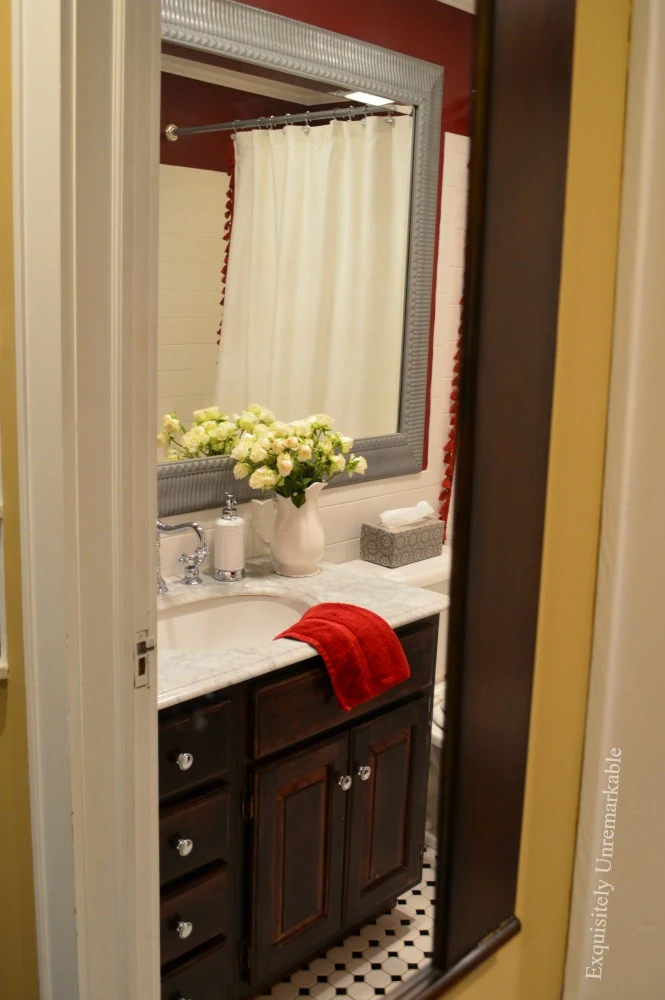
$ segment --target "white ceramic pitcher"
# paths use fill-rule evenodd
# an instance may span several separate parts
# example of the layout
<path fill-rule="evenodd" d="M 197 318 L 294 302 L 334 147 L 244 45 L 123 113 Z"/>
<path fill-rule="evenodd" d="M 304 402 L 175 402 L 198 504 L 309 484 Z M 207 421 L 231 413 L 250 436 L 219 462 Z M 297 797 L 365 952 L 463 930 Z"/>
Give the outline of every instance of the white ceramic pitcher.
<path fill-rule="evenodd" d="M 270 546 L 276 573 L 288 577 L 305 577 L 312 576 L 319 572 L 318 565 L 324 554 L 324 533 L 319 514 L 318 502 L 324 483 L 318 482 L 310 485 L 305 492 L 306 499 L 303 507 L 297 508 L 290 498 L 278 495 L 268 501 L 252 500 L 252 524 L 264 543 Z"/>

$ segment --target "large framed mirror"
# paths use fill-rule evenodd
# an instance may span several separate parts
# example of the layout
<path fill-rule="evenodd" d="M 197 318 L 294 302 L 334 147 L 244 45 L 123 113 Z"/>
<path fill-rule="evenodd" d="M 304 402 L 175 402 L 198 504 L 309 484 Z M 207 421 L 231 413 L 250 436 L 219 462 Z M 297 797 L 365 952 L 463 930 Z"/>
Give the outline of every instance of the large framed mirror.
<path fill-rule="evenodd" d="M 179 148 L 170 163 L 187 162 L 186 143 L 215 160 L 198 208 L 207 215 L 204 246 L 198 259 L 161 261 L 158 419 L 171 412 L 187 427 L 194 413 L 214 405 L 229 415 L 257 402 L 288 422 L 325 410 L 367 460 L 367 479 L 382 479 L 421 471 L 424 459 L 443 80 L 443 67 L 234 2 L 162 0 L 163 67 L 175 77 L 214 81 L 221 87 L 214 111 L 201 104 L 199 121 L 162 121 L 164 142 Z M 220 506 L 230 486 L 240 502 L 255 495 L 246 482 L 233 480 L 233 459 L 208 450 L 202 458 L 181 447 L 158 465 L 158 503 L 160 516 Z M 175 168 L 162 185 L 161 216 L 178 212 L 188 195 Z M 182 334 L 182 302 L 192 315 Z M 233 159 L 238 167 L 237 181 L 229 191 Z M 335 486 L 351 481 L 340 475 Z M 174 233 L 167 229 L 162 244 Z"/>

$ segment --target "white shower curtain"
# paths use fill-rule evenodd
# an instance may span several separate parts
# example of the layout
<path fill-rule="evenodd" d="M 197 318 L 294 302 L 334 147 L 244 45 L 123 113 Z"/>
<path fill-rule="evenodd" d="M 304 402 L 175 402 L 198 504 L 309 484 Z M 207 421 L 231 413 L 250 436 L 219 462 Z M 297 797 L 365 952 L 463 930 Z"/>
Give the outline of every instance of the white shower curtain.
<path fill-rule="evenodd" d="M 215 403 L 231 413 L 254 401 L 270 407 L 282 419 L 293 419 L 315 412 L 330 412 L 343 432 L 358 437 L 394 432 L 397 428 L 404 308 L 412 145 L 411 117 L 397 115 L 390 126 L 384 117 L 370 117 L 364 122 L 336 121 L 309 129 L 293 126 L 277 130 L 258 130 L 236 135 L 236 186 L 221 343 L 217 367 Z"/>

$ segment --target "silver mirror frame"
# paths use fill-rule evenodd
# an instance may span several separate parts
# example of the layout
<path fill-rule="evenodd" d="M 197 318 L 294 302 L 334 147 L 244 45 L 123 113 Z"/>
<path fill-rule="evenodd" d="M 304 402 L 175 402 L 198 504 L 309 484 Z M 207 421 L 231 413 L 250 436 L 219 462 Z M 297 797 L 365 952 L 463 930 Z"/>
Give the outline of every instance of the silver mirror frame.
<path fill-rule="evenodd" d="M 415 105 L 412 182 L 399 419 L 397 433 L 355 440 L 354 450 L 368 459 L 367 479 L 383 479 L 422 471 L 425 433 L 437 206 L 443 82 L 443 67 L 230 0 L 161 0 L 161 35 L 163 41 L 272 68 L 354 91 L 391 95 L 395 102 Z M 165 516 L 221 506 L 226 492 L 233 492 L 240 503 L 258 495 L 245 482 L 233 479 L 233 459 L 223 457 L 159 464 L 158 469 L 158 513 Z M 355 482 L 342 474 L 334 483 L 335 487 Z"/>

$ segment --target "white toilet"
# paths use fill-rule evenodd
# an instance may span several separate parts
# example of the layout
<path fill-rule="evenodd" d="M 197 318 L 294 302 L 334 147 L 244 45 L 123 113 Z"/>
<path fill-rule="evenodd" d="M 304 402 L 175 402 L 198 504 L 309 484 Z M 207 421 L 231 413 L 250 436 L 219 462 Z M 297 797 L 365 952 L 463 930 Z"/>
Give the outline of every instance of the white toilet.
<path fill-rule="evenodd" d="M 429 847 L 436 849 L 436 832 L 438 824 L 438 796 L 441 772 L 442 749 L 444 732 L 445 665 L 448 624 L 448 607 L 441 612 L 438 640 L 431 741 L 427 812 L 426 840 Z M 451 560 L 451 545 L 446 545 L 439 556 L 394 569 L 390 569 L 361 560 L 353 560 L 346 563 L 346 567 L 358 572 L 434 591 L 445 595 L 449 594 Z"/>

